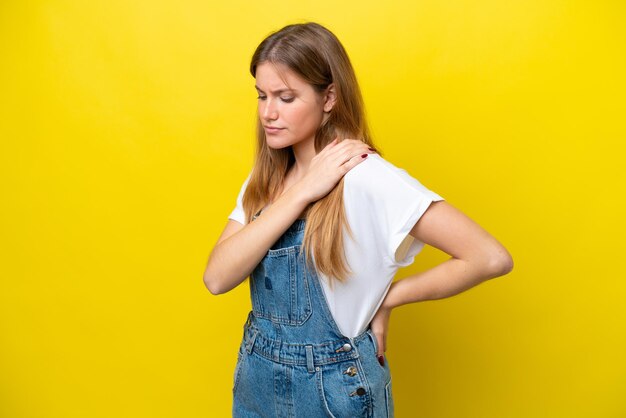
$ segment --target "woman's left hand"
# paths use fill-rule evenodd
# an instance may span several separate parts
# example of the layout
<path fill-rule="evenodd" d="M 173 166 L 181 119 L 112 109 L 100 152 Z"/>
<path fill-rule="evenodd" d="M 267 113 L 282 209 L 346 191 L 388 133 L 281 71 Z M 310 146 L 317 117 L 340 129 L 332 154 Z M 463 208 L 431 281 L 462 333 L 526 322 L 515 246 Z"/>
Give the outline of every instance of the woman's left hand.
<path fill-rule="evenodd" d="M 378 351 L 376 355 L 381 366 L 384 366 L 384 353 L 386 350 L 387 331 L 391 312 L 392 309 L 381 305 L 370 323 L 371 330 L 377 341 Z"/>

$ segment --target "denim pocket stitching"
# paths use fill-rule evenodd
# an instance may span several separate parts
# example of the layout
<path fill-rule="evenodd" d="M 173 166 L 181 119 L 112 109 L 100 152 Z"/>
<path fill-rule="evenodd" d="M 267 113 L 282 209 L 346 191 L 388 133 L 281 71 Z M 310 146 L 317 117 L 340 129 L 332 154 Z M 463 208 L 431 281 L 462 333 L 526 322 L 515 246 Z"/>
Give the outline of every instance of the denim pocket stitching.
<path fill-rule="evenodd" d="M 253 312 L 258 317 L 270 320 L 273 322 L 288 325 L 299 326 L 305 323 L 312 314 L 312 308 L 309 282 L 306 275 L 303 270 L 300 278 L 297 271 L 299 267 L 304 270 L 304 261 L 298 254 L 301 245 L 297 244 L 292 246 L 271 250 L 269 250 L 266 256 L 270 259 L 282 257 L 286 257 L 287 267 L 289 274 L 289 282 L 284 290 L 288 292 L 290 301 L 288 308 L 287 316 L 278 313 L 266 311 L 259 300 L 262 297 L 257 293 L 261 290 L 256 287 L 260 284 L 256 282 L 256 278 L 260 279 L 263 275 L 256 276 L 250 283 L 253 300 Z M 299 290 L 301 291 L 300 298 L 300 303 L 298 303 L 298 298 Z M 301 286 L 299 286 L 298 280 L 301 280 Z"/>
<path fill-rule="evenodd" d="M 316 371 L 319 394 L 321 398 L 322 402 L 327 413 L 329 414 L 330 418 L 335 418 L 335 417 L 330 410 L 328 405 L 324 391 L 323 378 L 323 373 L 321 368 L 319 368 L 321 369 Z"/>

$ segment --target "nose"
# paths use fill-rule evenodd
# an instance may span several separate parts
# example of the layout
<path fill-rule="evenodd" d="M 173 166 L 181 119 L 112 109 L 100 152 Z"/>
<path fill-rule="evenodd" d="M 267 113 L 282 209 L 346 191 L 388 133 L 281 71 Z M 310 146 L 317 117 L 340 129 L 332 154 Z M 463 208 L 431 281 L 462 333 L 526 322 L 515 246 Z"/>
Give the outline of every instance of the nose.
<path fill-rule="evenodd" d="M 263 106 L 262 111 L 262 115 L 263 119 L 268 120 L 276 120 L 278 117 L 278 112 L 276 106 L 275 101 L 272 99 L 267 98 Z"/>

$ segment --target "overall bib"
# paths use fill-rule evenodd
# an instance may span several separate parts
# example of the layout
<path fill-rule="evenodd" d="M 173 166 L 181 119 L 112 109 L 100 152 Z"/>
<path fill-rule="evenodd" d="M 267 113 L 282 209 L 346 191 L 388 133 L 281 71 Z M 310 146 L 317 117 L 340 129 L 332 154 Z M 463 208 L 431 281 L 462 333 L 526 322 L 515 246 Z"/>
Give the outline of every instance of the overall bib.
<path fill-rule="evenodd" d="M 385 366 L 381 366 L 376 357 L 377 341 L 369 328 L 358 336 L 351 338 L 342 334 L 332 316 L 316 272 L 307 268 L 301 249 L 306 219 L 297 219 L 277 241 L 250 275 L 250 287 L 252 308 L 245 323 L 234 374 L 232 414 L 236 418 L 268 417 L 285 418 L 314 418 L 321 417 L 350 418 L 360 417 L 385 418 L 394 416 L 390 368 L 385 356 Z"/>

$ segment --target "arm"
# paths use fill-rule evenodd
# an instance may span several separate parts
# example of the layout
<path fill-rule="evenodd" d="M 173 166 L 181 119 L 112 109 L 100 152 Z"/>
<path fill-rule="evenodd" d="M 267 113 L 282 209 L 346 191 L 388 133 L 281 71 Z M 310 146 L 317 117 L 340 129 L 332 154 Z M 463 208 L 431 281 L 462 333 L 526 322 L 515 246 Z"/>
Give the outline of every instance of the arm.
<path fill-rule="evenodd" d="M 391 286 L 381 307 L 389 309 L 409 303 L 444 298 L 455 295 L 477 285 L 486 280 L 507 274 L 513 267 L 512 257 L 504 247 L 492 236 L 476 223 L 460 211 L 445 201 L 433 202 L 410 232 L 413 237 L 449 254 L 453 257 L 431 269 L 395 282 Z"/>
<path fill-rule="evenodd" d="M 377 357 L 380 363 L 384 365 L 388 324 L 393 308 L 406 304 L 427 300 L 440 299 L 455 295 L 475 286 L 488 279 L 504 275 L 513 269 L 513 261 L 507 250 L 492 236 L 467 216 L 444 200 L 432 202 L 412 229 L 409 235 L 449 254 L 452 258 L 426 271 L 392 283 L 381 305 L 371 322 L 371 328 L 378 341 Z"/>
<path fill-rule="evenodd" d="M 203 278 L 205 285 L 211 293 L 216 294 L 228 292 L 246 279 L 263 258 L 269 249 L 305 209 L 310 203 L 318 200 L 328 194 L 348 171 L 363 161 L 363 156 L 374 152 L 361 140 L 345 139 L 338 143 L 336 138 L 311 159 L 308 169 L 302 178 L 293 185 L 265 210 L 262 216 L 244 226 L 234 221 L 229 221 L 209 257 Z"/>
<path fill-rule="evenodd" d="M 209 257 L 203 278 L 205 285 L 211 293 L 216 295 L 230 291 L 241 283 L 249 276 L 271 247 L 304 210 L 309 203 L 298 187 L 291 187 L 279 198 L 266 209 L 260 217 L 244 226 L 235 221 L 229 220 L 227 225 L 217 242 Z"/>

